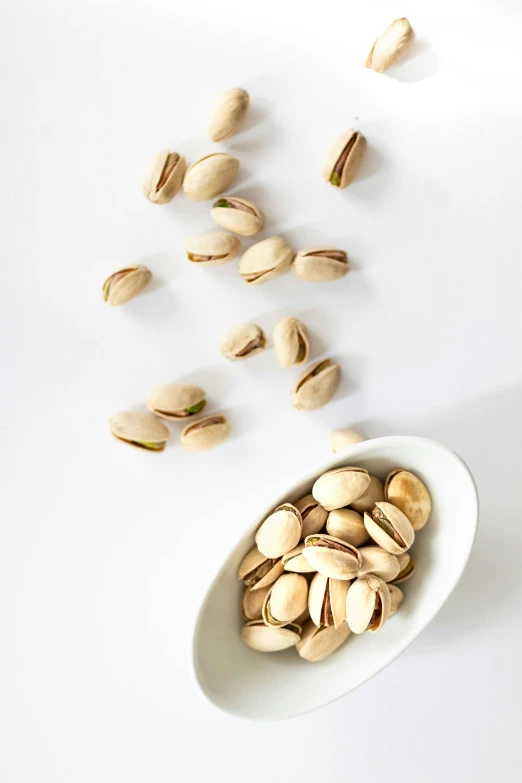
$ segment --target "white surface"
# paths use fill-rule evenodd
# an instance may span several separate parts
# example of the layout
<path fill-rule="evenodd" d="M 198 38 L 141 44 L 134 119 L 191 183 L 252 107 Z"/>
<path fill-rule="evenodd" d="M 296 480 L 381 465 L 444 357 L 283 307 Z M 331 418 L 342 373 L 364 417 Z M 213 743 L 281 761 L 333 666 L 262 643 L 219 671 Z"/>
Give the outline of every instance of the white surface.
<path fill-rule="evenodd" d="M 266 781 L 266 768 L 249 760 L 266 750 L 274 769 L 287 768 L 290 753 L 294 779 L 392 781 L 416 780 L 487 781 L 507 775 L 519 754 L 521 505 L 520 470 L 521 385 L 520 228 L 522 209 L 520 6 L 515 0 L 344 3 L 216 2 L 19 0 L 5 5 L 0 47 L 3 68 L 2 187 L 3 503 L 0 561 L 1 778 L 9 783 L 202 780 L 227 773 L 230 780 Z M 204 703 L 189 675 L 189 628 L 206 582 L 247 524 L 268 484 L 302 472 L 327 455 L 330 428 L 356 425 L 368 435 L 414 434 L 437 438 L 462 454 L 477 478 L 482 504 L 481 532 L 461 585 L 435 621 L 397 662 L 352 695 L 312 715 L 283 724 L 256 726 L 226 718 Z M 192 269 L 182 256 L 183 237 L 212 226 L 205 206 L 178 199 L 165 208 L 149 205 L 140 194 L 141 173 L 151 155 L 169 143 L 192 159 L 213 149 L 205 137 L 207 109 L 217 92 L 237 83 L 254 97 L 249 129 L 220 148 L 237 151 L 244 165 L 236 191 L 257 200 L 268 216 L 268 233 L 282 232 L 296 247 L 326 240 L 346 246 L 356 267 L 339 285 L 313 286 L 290 276 L 248 291 L 233 265 L 212 270 Z M 106 419 L 116 410 L 138 404 L 156 383 L 184 377 L 204 383 L 215 407 L 229 412 L 236 437 L 213 454 L 191 456 L 173 445 L 164 455 L 141 454 L 109 438 Z M 295 372 L 277 369 L 272 351 L 234 367 L 218 356 L 219 336 L 228 325 L 248 317 L 270 330 L 282 314 L 301 315 L 314 333 L 314 353 L 338 356 L 345 378 L 336 402 L 310 416 L 291 409 L 288 393 Z M 364 178 L 340 194 L 319 179 L 323 151 L 340 130 L 354 123 L 368 136 L 370 149 Z M 362 67 L 371 41 L 395 15 L 407 14 L 423 42 L 419 52 L 387 78 Z M 134 259 L 146 261 L 157 279 L 150 292 L 118 310 L 102 303 L 99 289 L 106 274 Z"/>

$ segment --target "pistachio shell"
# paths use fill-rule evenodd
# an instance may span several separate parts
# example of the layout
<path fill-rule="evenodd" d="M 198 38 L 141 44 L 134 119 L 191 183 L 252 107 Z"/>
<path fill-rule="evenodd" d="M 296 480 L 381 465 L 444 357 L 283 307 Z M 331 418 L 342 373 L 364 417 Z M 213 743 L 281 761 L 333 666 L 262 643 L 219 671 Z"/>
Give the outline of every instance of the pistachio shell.
<path fill-rule="evenodd" d="M 310 347 L 308 330 L 304 324 L 296 318 L 289 317 L 280 321 L 276 326 L 274 330 L 274 347 L 277 359 L 281 367 L 287 368 L 294 364 L 301 364 L 308 359 Z"/>
<path fill-rule="evenodd" d="M 397 575 L 393 580 L 393 584 L 399 584 L 407 580 L 412 577 L 416 569 L 415 563 L 409 552 L 404 552 L 404 553 L 397 555 L 400 570 Z"/>
<path fill-rule="evenodd" d="M 284 625 L 301 615 L 306 608 L 308 597 L 308 584 L 304 576 L 296 573 L 285 573 L 270 587 L 262 607 L 262 618 L 267 625 Z"/>
<path fill-rule="evenodd" d="M 264 521 L 258 530 L 255 538 L 258 549 L 265 555 L 270 558 L 280 557 L 295 548 L 300 541 L 302 524 L 300 512 L 292 504 L 283 504 L 275 509 Z"/>
<path fill-rule="evenodd" d="M 347 542 L 356 547 L 359 547 L 369 539 L 369 535 L 365 527 L 362 515 L 348 508 L 341 508 L 329 512 L 326 527 L 328 534 Z"/>
<path fill-rule="evenodd" d="M 315 534 L 306 538 L 303 555 L 314 569 L 320 573 L 333 579 L 348 580 L 356 578 L 361 562 L 361 558 L 357 549 L 351 545 L 337 538 L 323 534 Z"/>
<path fill-rule="evenodd" d="M 143 291 L 152 278 L 152 274 L 148 268 L 142 265 L 133 265 L 121 269 L 109 276 L 104 282 L 102 288 L 104 299 L 109 305 L 114 306 L 120 305 L 125 303 L 133 298 Z"/>
<path fill-rule="evenodd" d="M 183 183 L 183 189 L 186 196 L 190 199 L 197 201 L 202 201 L 214 198 L 224 191 L 236 177 L 240 166 L 239 160 L 233 156 L 226 153 L 213 153 L 198 160 L 187 169 Z"/>
<path fill-rule="evenodd" d="M 253 590 L 245 588 L 241 601 L 241 612 L 246 621 L 261 619 L 262 613 L 262 608 L 264 601 L 270 587 L 266 587 L 261 589 Z"/>
<path fill-rule="evenodd" d="M 165 204 L 170 202 L 180 190 L 186 168 L 185 158 L 174 152 L 164 149 L 151 161 L 143 179 L 142 188 L 143 193 L 150 202 L 157 204 Z"/>
<path fill-rule="evenodd" d="M 376 477 L 370 475 L 370 482 L 364 493 L 350 504 L 353 509 L 360 513 L 369 512 L 374 508 L 375 503 L 380 502 L 384 500 L 384 488 L 382 482 Z"/>
<path fill-rule="evenodd" d="M 313 411 L 323 407 L 334 395 L 339 385 L 341 371 L 339 365 L 328 358 L 317 362 L 309 366 L 298 379 L 292 390 L 292 403 L 298 410 Z"/>
<path fill-rule="evenodd" d="M 215 142 L 224 140 L 235 134 L 243 121 L 248 110 L 250 101 L 248 92 L 241 88 L 233 88 L 226 91 L 220 95 L 212 107 L 208 124 L 208 134 L 211 140 Z"/>
<path fill-rule="evenodd" d="M 362 495 L 370 483 L 370 476 L 365 469 L 353 466 L 344 466 L 327 472 L 319 477 L 314 484 L 312 491 L 313 496 L 329 511 L 350 505 Z"/>
<path fill-rule="evenodd" d="M 263 240 L 253 245 L 244 253 L 239 262 L 239 272 L 243 279 L 250 285 L 257 285 L 268 281 L 287 271 L 290 267 L 293 256 L 293 252 L 291 248 L 281 237 L 275 236 Z"/>
<path fill-rule="evenodd" d="M 350 583 L 350 580 L 342 580 L 332 579 L 318 572 L 312 580 L 309 590 L 308 604 L 311 620 L 318 626 L 327 626 L 334 625 L 337 629 L 346 619 L 346 597 Z"/>
<path fill-rule="evenodd" d="M 109 421 L 111 433 L 117 438 L 132 445 L 151 451 L 162 451 L 165 447 L 170 433 L 166 426 L 156 418 L 146 413 L 131 410 L 114 414 Z"/>
<path fill-rule="evenodd" d="M 182 446 L 189 451 L 198 452 L 204 451 L 215 447 L 227 439 L 230 433 L 230 426 L 227 419 L 224 415 L 217 414 L 198 419 L 185 427 L 182 432 L 180 441 Z"/>
<path fill-rule="evenodd" d="M 332 452 L 335 453 L 356 444 L 362 442 L 366 439 L 355 431 L 350 429 L 339 429 L 331 432 L 330 437 L 330 444 Z"/>
<path fill-rule="evenodd" d="M 304 548 L 304 541 L 281 558 L 285 571 L 300 573 L 313 573 L 315 569 L 311 567 L 307 560 L 303 557 L 302 552 Z"/>
<path fill-rule="evenodd" d="M 245 556 L 241 562 L 238 571 L 238 575 L 239 579 L 243 580 L 246 587 L 253 591 L 257 591 L 269 586 L 279 578 L 284 572 L 283 565 L 281 559 L 274 559 L 268 558 L 260 552 L 255 545 Z"/>
<path fill-rule="evenodd" d="M 318 247 L 316 248 L 309 248 L 300 250 L 297 254 L 291 267 L 293 272 L 299 277 L 304 280 L 312 282 L 324 282 L 336 280 L 345 276 L 349 270 L 349 266 L 346 252 L 335 248 L 325 247 Z"/>
<path fill-rule="evenodd" d="M 317 533 L 324 527 L 328 516 L 328 512 L 315 499 L 312 494 L 307 494 L 294 504 L 301 514 L 302 520 L 302 531 L 301 536 L 303 539 L 310 535 Z"/>
<path fill-rule="evenodd" d="M 389 584 L 388 587 L 390 594 L 390 606 L 389 617 L 391 617 L 397 612 L 401 605 L 404 599 L 404 595 L 401 589 L 395 586 L 395 584 Z"/>
<path fill-rule="evenodd" d="M 303 612 L 295 619 L 294 623 L 302 628 L 310 619 L 310 615 L 308 609 L 308 605 Z"/>
<path fill-rule="evenodd" d="M 323 176 L 325 180 L 336 187 L 342 189 L 348 186 L 356 177 L 366 150 L 366 139 L 360 132 L 353 129 L 349 129 L 338 137 L 329 150 L 325 158 L 323 169 Z"/>
<path fill-rule="evenodd" d="M 409 549 L 413 543 L 415 536 L 413 528 L 407 517 L 397 508 L 388 502 L 377 502 L 371 514 L 364 513 L 364 524 L 371 537 L 380 547 L 393 554 L 401 554 Z"/>
<path fill-rule="evenodd" d="M 184 420 L 200 412 L 206 404 L 205 393 L 202 388 L 196 385 L 177 383 L 170 383 L 157 386 L 148 394 L 145 401 L 148 408 L 155 416 L 169 420 Z"/>
<path fill-rule="evenodd" d="M 231 361 L 236 361 L 250 357 L 263 350 L 266 345 L 266 338 L 262 329 L 258 325 L 247 323 L 243 323 L 232 326 L 226 333 L 221 340 L 220 349 L 223 356 Z"/>
<path fill-rule="evenodd" d="M 264 220 L 262 212 L 254 203 L 235 196 L 223 196 L 215 202 L 211 210 L 211 217 L 221 226 L 232 232 L 241 236 L 253 236 L 264 228 Z"/>
<path fill-rule="evenodd" d="M 188 260 L 194 263 L 205 266 L 214 266 L 223 264 L 234 260 L 237 256 L 241 248 L 241 244 L 239 239 L 231 234 L 223 232 L 211 232 L 201 235 L 195 235 L 186 240 L 185 248 Z"/>
<path fill-rule="evenodd" d="M 242 630 L 241 636 L 243 641 L 250 647 L 255 650 L 262 652 L 275 652 L 283 650 L 293 646 L 300 640 L 301 628 L 293 623 L 283 627 L 266 626 L 262 620 L 253 620 L 245 625 Z"/>
<path fill-rule="evenodd" d="M 386 481 L 384 491 L 386 500 L 396 506 L 407 516 L 415 531 L 422 529 L 428 520 L 431 513 L 432 504 L 430 494 L 421 480 L 411 472 L 398 468 L 390 473 Z"/>
<path fill-rule="evenodd" d="M 310 621 L 303 629 L 300 641 L 297 643 L 296 648 L 301 658 L 313 662 L 318 662 L 323 660 L 337 650 L 346 640 L 350 634 L 350 630 L 347 623 L 342 623 L 337 630 L 334 626 L 317 628 L 314 623 Z"/>
<path fill-rule="evenodd" d="M 363 546 L 359 550 L 362 560 L 361 566 L 359 570 L 359 576 L 370 574 L 377 576 L 387 582 L 393 581 L 400 572 L 399 558 L 378 546 Z"/>
<path fill-rule="evenodd" d="M 351 584 L 346 598 L 346 615 L 348 624 L 352 632 L 358 634 L 368 630 L 376 632 L 383 626 L 389 616 L 390 606 L 390 594 L 388 586 L 384 581 L 375 575 L 370 574 L 361 577 Z"/>
<path fill-rule="evenodd" d="M 414 32 L 409 22 L 406 18 L 399 18 L 394 21 L 375 42 L 366 61 L 366 67 L 380 73 L 384 72 L 400 58 L 405 52 L 413 41 L 414 36 Z"/>

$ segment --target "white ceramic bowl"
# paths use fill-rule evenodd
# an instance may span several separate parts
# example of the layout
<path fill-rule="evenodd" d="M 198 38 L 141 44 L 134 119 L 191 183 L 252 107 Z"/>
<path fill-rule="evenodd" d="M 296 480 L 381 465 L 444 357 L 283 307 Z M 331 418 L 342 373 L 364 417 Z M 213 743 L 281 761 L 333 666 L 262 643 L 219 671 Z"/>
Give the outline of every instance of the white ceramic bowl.
<path fill-rule="evenodd" d="M 441 444 L 423 438 L 396 436 L 365 441 L 336 454 L 287 487 L 285 492 L 268 496 L 266 506 L 253 515 L 251 526 L 228 557 L 209 589 L 198 614 L 193 641 L 193 662 L 197 680 L 204 694 L 219 708 L 241 718 L 264 720 L 284 719 L 316 709 L 352 691 L 393 661 L 429 623 L 453 591 L 467 562 L 475 537 L 478 521 L 478 496 L 472 475 L 462 460 Z M 260 523 L 273 508 L 285 501 L 294 501 L 309 492 L 318 475 L 334 467 L 350 464 L 361 466 L 383 479 L 391 469 L 399 466 L 411 470 L 425 482 L 432 496 L 433 506 L 432 516 L 423 530 L 418 532 L 413 548 L 417 569 L 413 578 L 402 585 L 405 597 L 401 610 L 376 634 L 352 635 L 341 649 L 322 662 L 312 663 L 302 660 L 293 648 L 279 653 L 262 654 L 249 649 L 240 639 L 242 620 L 238 609 L 243 587 L 237 576 L 238 566 L 245 554 L 254 545 L 254 534 Z"/>

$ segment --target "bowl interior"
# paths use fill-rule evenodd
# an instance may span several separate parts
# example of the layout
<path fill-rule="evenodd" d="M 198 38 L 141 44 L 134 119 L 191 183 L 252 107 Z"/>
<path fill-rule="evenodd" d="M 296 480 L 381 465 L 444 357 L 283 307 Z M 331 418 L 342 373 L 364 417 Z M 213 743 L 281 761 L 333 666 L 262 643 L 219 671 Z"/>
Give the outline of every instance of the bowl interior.
<path fill-rule="evenodd" d="M 253 520 L 251 528 L 232 551 L 210 588 L 200 610 L 194 634 L 194 668 L 199 685 L 208 698 L 220 708 L 242 718 L 269 720 L 282 719 L 306 712 L 328 703 L 359 686 L 389 663 L 407 647 L 434 616 L 453 590 L 467 561 L 475 536 L 478 518 L 478 501 L 474 481 L 468 469 L 459 457 L 442 445 L 426 439 L 396 436 L 366 441 L 335 455 L 281 495 L 269 498 L 269 504 Z M 301 659 L 294 649 L 268 654 L 256 653 L 241 642 L 240 632 L 243 622 L 239 612 L 239 603 L 244 588 L 237 577 L 238 566 L 246 552 L 254 545 L 254 534 L 259 524 L 273 508 L 285 501 L 294 501 L 310 491 L 315 478 L 326 470 L 349 463 L 360 466 L 382 479 L 395 467 L 410 469 L 425 482 L 432 496 L 433 506 L 432 516 L 423 530 L 418 532 L 412 550 L 417 567 L 414 577 L 402 585 L 405 596 L 401 610 L 376 634 L 352 635 L 339 650 L 323 662 L 310 663 Z"/>

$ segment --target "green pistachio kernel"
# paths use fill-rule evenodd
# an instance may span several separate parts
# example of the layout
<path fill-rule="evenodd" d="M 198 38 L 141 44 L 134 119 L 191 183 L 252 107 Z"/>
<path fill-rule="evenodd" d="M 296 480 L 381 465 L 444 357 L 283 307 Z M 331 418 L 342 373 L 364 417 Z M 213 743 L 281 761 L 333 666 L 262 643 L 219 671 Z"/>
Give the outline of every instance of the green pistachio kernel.
<path fill-rule="evenodd" d="M 199 402 L 193 405 L 186 408 L 185 411 L 187 414 L 192 415 L 196 414 L 202 410 L 205 406 L 206 404 L 206 400 L 204 399 Z"/>
<path fill-rule="evenodd" d="M 339 174 L 335 172 L 333 172 L 330 178 L 330 183 L 336 187 L 340 187 L 341 182 L 341 178 Z"/>
<path fill-rule="evenodd" d="M 144 442 L 134 441 L 130 441 L 135 445 L 142 448 L 149 450 L 161 450 L 165 447 L 165 443 Z"/>
<path fill-rule="evenodd" d="M 224 199 L 220 199 L 212 206 L 215 208 L 230 208 L 231 206 L 230 202 L 228 200 Z"/>

